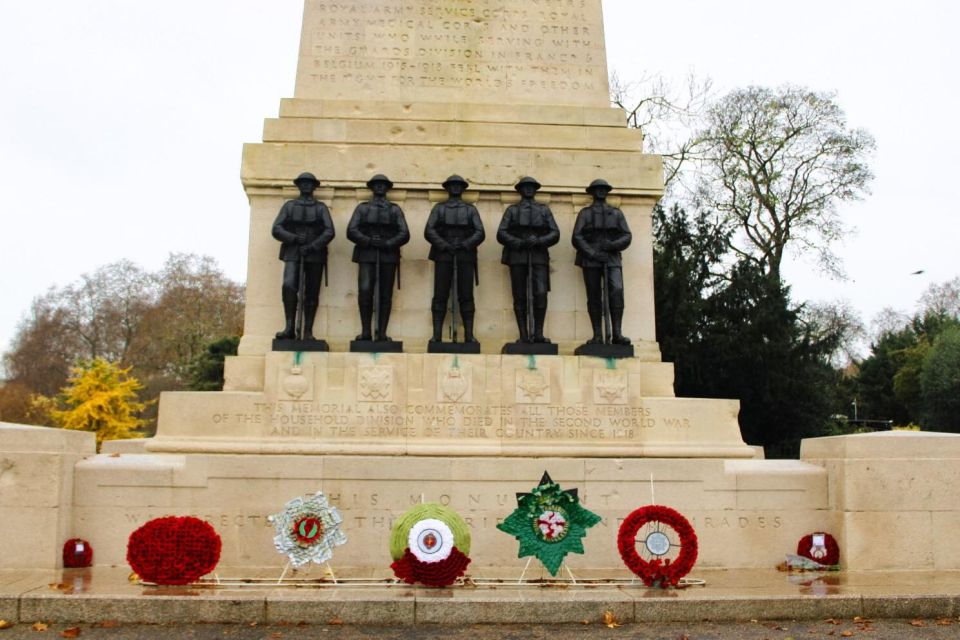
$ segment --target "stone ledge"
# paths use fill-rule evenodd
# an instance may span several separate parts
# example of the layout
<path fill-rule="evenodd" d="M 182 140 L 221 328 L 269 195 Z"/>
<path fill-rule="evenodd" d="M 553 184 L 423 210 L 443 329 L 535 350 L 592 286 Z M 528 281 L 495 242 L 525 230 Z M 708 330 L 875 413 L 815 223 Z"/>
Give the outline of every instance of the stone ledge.
<path fill-rule="evenodd" d="M 423 102 L 320 100 L 288 98 L 281 100 L 279 113 L 281 118 L 338 118 L 380 120 L 386 119 L 439 121 L 444 122 L 471 122 L 568 125 L 578 126 L 618 126 L 626 128 L 626 115 L 622 109 L 613 107 L 582 107 L 551 105 L 508 105 L 441 102 Z"/>
<path fill-rule="evenodd" d="M 262 592 L 222 595 L 148 595 L 40 595 L 26 594 L 19 599 L 19 613 L 8 604 L 13 598 L 0 599 L 0 615 L 10 622 L 91 623 L 111 621 L 126 624 L 200 623 L 325 624 L 335 620 L 348 625 L 382 626 L 562 623 L 600 622 L 608 610 L 622 623 L 778 620 L 850 619 L 859 615 L 870 619 L 952 617 L 958 609 L 956 595 L 909 595 L 865 596 L 857 595 L 696 597 L 684 592 L 660 592 L 641 588 L 576 589 L 548 592 L 538 589 L 508 591 L 411 588 L 401 587 L 387 591 L 356 589 L 345 592 L 289 590 L 268 594 Z"/>

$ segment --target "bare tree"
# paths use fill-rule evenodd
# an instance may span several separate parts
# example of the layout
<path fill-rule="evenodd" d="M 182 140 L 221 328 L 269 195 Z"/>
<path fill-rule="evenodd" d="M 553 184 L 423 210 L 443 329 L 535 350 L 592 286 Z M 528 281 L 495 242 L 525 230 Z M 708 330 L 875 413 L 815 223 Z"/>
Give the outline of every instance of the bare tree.
<path fill-rule="evenodd" d="M 932 314 L 942 318 L 951 317 L 960 319 L 960 277 L 956 277 L 941 284 L 932 284 L 925 290 L 920 299 L 919 304 L 921 315 Z"/>
<path fill-rule="evenodd" d="M 158 291 L 156 304 L 152 305 L 144 315 L 141 329 L 133 345 L 135 356 L 132 361 L 148 384 L 153 376 L 160 375 L 181 384 L 185 381 L 189 365 L 215 339 L 241 334 L 244 303 L 244 287 L 226 277 L 211 257 L 188 254 L 171 254 L 161 271 L 155 275 Z"/>
<path fill-rule="evenodd" d="M 800 87 L 786 86 L 776 89 L 753 87 L 733 91 L 709 108 L 705 127 L 694 137 L 699 156 L 696 205 L 718 211 L 737 232 L 730 247 L 742 257 L 758 261 L 771 280 L 781 281 L 781 263 L 788 248 L 817 254 L 825 271 L 839 276 L 841 264 L 830 247 L 846 230 L 837 213 L 837 203 L 862 198 L 873 176 L 866 162 L 875 147 L 874 138 L 864 130 L 848 128 L 844 113 L 831 94 L 814 92 Z"/>
<path fill-rule="evenodd" d="M 610 78 L 611 102 L 625 111 L 628 126 L 642 130 L 644 138 L 644 152 L 662 155 L 664 166 L 664 182 L 669 191 L 677 181 L 681 180 L 682 170 L 696 154 L 697 141 L 691 135 L 699 126 L 712 97 L 712 80 L 690 74 L 679 88 L 659 74 L 646 74 L 636 81 L 624 82 L 615 71 Z"/>
<path fill-rule="evenodd" d="M 831 342 L 836 345 L 831 357 L 831 364 L 836 368 L 842 368 L 859 361 L 866 346 L 867 334 L 865 326 L 859 315 L 849 301 L 843 300 L 834 301 L 808 302 L 801 309 L 800 319 L 808 329 L 809 334 L 816 342 L 826 344 Z"/>
<path fill-rule="evenodd" d="M 871 323 L 869 339 L 874 342 L 878 342 L 882 336 L 902 330 L 909 325 L 911 320 L 910 316 L 903 312 L 889 307 L 885 307 L 875 315 Z"/>

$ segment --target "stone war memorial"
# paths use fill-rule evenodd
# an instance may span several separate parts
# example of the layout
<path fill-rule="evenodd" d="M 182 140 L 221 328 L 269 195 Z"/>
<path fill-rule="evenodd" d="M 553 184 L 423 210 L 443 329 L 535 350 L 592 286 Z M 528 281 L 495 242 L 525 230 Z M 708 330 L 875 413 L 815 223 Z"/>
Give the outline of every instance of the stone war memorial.
<path fill-rule="evenodd" d="M 651 211 L 664 190 L 661 158 L 642 153 L 642 132 L 626 127 L 623 111 L 610 106 L 601 0 L 305 0 L 295 91 L 264 124 L 263 141 L 244 146 L 240 179 L 250 204 L 246 315 L 238 356 L 226 358 L 224 391 L 163 393 L 156 436 L 143 442 L 111 442 L 97 455 L 90 434 L 8 425 L 0 427 L 0 510 L 5 568 L 55 568 L 65 540 L 79 536 L 91 542 L 95 564 L 124 566 L 128 536 L 143 523 L 164 516 L 194 516 L 210 523 L 222 539 L 221 574 L 283 567 L 270 517 L 294 497 L 322 492 L 341 515 L 346 543 L 337 547 L 333 562 L 339 575 L 390 575 L 391 529 L 401 514 L 425 502 L 456 510 L 469 532 L 471 575 L 519 576 L 525 565 L 510 537 L 498 528 L 543 476 L 573 490 L 591 527 L 580 552 L 563 560 L 573 572 L 628 576 L 617 550 L 618 528 L 635 508 L 654 503 L 672 507 L 688 518 L 699 538 L 698 568 L 772 568 L 811 531 L 835 535 L 847 569 L 960 570 L 960 506 L 954 481 L 960 470 L 960 436 L 895 432 L 804 441 L 801 460 L 768 460 L 740 437 L 737 400 L 675 397 L 672 363 L 663 362 L 656 342 Z M 609 235 L 595 225 L 602 216 L 620 221 Z"/>

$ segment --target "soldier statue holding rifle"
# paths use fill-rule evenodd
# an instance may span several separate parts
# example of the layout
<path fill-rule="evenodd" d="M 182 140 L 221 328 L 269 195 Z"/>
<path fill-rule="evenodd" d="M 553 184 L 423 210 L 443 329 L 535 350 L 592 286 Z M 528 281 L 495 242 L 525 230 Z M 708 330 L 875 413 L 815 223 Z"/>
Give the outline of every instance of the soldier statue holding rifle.
<path fill-rule="evenodd" d="M 364 342 L 392 343 L 386 332 L 391 312 L 394 281 L 398 273 L 400 258 L 400 247 L 409 242 L 410 236 L 403 212 L 398 205 L 387 200 L 386 194 L 394 185 L 385 175 L 377 174 L 366 183 L 374 195 L 372 199 L 357 206 L 349 223 L 346 237 L 356 244 L 353 251 L 353 262 L 358 263 L 358 300 L 362 331 L 350 349 L 355 350 L 386 349 L 384 345 L 359 345 Z"/>
<path fill-rule="evenodd" d="M 327 262 L 327 246 L 335 235 L 333 223 L 327 206 L 313 197 L 314 192 L 320 183 L 313 174 L 305 172 L 300 174 L 293 182 L 300 190 L 299 198 L 284 203 L 272 226 L 272 236 L 281 242 L 279 258 L 284 262 L 282 289 L 282 298 L 285 320 L 285 327 L 276 334 L 277 341 L 315 341 L 312 331 L 318 307 L 321 281 Z M 307 350 L 301 346 L 297 350 Z"/>
<path fill-rule="evenodd" d="M 631 244 L 632 236 L 622 211 L 609 205 L 606 200 L 612 188 L 605 180 L 596 179 L 585 190 L 594 197 L 592 204 L 580 211 L 576 220 L 572 238 L 572 242 L 577 251 L 575 264 L 582 268 L 587 297 L 587 308 L 594 336 L 576 352 L 582 355 L 634 355 L 630 339 L 622 334 L 622 322 L 624 311 L 624 290 L 621 252 Z M 614 346 L 606 349 L 594 349 L 595 345 Z"/>
<path fill-rule="evenodd" d="M 514 187 L 521 195 L 521 202 L 507 207 L 498 229 L 497 240 L 504 245 L 501 262 L 509 267 L 514 311 L 519 331 L 518 344 L 505 346 L 505 351 L 528 352 L 519 343 L 547 345 L 551 343 L 543 334 L 550 283 L 548 248 L 559 242 L 560 233 L 552 213 L 547 205 L 534 201 L 534 196 L 541 186 L 537 180 L 531 177 L 522 177 Z M 556 354 L 556 348 L 549 350 Z"/>
<path fill-rule="evenodd" d="M 457 310 L 463 321 L 463 342 L 460 347 L 452 350 L 464 352 L 479 352 L 479 345 L 474 334 L 475 307 L 473 290 L 477 277 L 477 248 L 485 238 L 484 228 L 477 208 L 463 201 L 462 196 L 469 185 L 466 180 L 458 175 L 452 175 L 442 185 L 448 196 L 447 200 L 434 206 L 428 218 L 424 234 L 431 247 L 428 258 L 434 262 L 434 293 L 431 307 L 433 326 L 433 331 L 428 350 L 435 352 L 443 352 L 449 349 L 442 346 L 443 325 L 447 311 L 447 300 L 451 298 L 451 337 L 453 343 L 457 343 Z"/>

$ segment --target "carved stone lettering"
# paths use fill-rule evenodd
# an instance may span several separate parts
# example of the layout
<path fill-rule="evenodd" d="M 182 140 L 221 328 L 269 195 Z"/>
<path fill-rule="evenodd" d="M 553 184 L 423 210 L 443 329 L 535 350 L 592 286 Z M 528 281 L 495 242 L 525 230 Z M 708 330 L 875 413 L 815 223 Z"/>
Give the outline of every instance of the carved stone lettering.
<path fill-rule="evenodd" d="M 607 77 L 600 0 L 580 0 L 555 6 L 548 2 L 509 3 L 502 0 L 345 0 L 339 2 L 312 0 L 307 3 L 296 94 L 303 98 L 361 98 L 375 93 L 402 99 L 423 98 L 425 90 L 432 98 L 467 94 L 471 101 L 544 102 L 544 93 L 560 99 L 563 104 L 601 104 L 607 94 Z"/>

